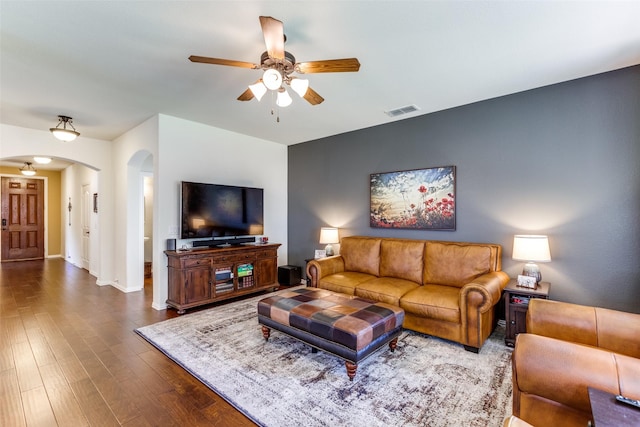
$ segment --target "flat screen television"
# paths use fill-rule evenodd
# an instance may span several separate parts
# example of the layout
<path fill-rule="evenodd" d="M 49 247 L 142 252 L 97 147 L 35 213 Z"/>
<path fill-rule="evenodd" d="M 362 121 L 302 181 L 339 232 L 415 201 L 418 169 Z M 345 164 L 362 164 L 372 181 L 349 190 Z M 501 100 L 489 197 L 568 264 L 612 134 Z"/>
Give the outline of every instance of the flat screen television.
<path fill-rule="evenodd" d="M 263 216 L 263 189 L 257 188 L 212 184 L 188 182 L 184 181 L 181 184 L 181 239 L 200 238 L 217 238 L 259 235 L 263 234 L 264 223 Z"/>

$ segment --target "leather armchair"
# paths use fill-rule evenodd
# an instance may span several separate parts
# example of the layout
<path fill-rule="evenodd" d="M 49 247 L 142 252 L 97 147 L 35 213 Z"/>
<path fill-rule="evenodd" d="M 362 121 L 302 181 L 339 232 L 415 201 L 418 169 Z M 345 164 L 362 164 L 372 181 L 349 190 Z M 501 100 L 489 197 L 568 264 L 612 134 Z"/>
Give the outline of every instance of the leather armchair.
<path fill-rule="evenodd" d="M 541 299 L 531 299 L 527 314 L 527 333 L 517 335 L 513 358 L 513 415 L 535 426 L 559 425 L 585 427 L 592 417 L 587 387 L 593 387 L 614 394 L 620 394 L 640 400 L 640 315 L 601 308 L 584 306 Z"/>

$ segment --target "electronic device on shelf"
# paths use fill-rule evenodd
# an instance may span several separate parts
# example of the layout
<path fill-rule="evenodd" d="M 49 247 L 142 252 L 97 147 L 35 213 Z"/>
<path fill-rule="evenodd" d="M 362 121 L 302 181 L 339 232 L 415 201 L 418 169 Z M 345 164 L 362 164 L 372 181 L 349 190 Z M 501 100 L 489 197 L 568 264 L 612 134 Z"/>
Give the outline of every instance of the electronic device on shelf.
<path fill-rule="evenodd" d="M 255 237 L 246 237 L 251 236 L 262 235 L 264 230 L 263 195 L 263 189 L 259 188 L 188 182 L 184 180 L 181 184 L 181 210 L 180 214 L 181 226 L 180 234 L 182 239 L 210 238 L 210 240 L 193 242 L 194 247 L 203 246 L 237 245 L 250 242 L 255 242 Z"/>

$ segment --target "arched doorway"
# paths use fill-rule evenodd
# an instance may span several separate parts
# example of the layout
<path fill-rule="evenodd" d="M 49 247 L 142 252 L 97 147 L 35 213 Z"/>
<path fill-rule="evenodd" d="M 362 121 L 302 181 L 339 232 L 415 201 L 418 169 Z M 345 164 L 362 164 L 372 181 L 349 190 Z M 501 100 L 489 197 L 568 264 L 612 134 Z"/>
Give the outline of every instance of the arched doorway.
<path fill-rule="evenodd" d="M 47 156 L 38 153 L 37 157 L 49 157 L 51 161 L 45 164 L 34 163 L 35 174 L 32 178 L 41 180 L 44 186 L 44 258 L 53 258 L 58 257 L 88 271 L 99 280 L 100 274 L 99 250 L 100 246 L 99 217 L 96 207 L 100 173 L 97 168 L 80 163 L 72 159 Z M 23 155 L 0 159 L 0 175 L 14 179 L 21 177 L 19 166 L 34 159 L 34 155 Z"/>
<path fill-rule="evenodd" d="M 144 289 L 146 252 L 151 251 L 151 260 L 154 245 L 153 232 L 153 208 L 150 213 L 146 198 L 154 196 L 149 191 L 149 186 L 145 184 L 145 180 L 153 179 L 153 154 L 146 150 L 140 150 L 132 155 L 127 165 L 127 213 L 126 217 L 127 225 L 126 242 L 127 262 L 126 279 L 127 287 L 126 292 Z"/>

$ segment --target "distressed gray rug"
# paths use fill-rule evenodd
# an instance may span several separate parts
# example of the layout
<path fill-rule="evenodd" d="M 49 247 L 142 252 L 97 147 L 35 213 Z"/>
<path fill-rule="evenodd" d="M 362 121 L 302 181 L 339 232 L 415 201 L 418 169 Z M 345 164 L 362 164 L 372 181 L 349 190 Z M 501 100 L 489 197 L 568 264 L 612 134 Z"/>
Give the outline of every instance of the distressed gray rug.
<path fill-rule="evenodd" d="M 216 307 L 136 329 L 139 334 L 258 424 L 265 426 L 434 426 L 501 426 L 504 418 L 511 413 L 511 350 L 504 345 L 504 325 L 500 324 L 478 354 L 465 351 L 461 345 L 406 330 L 400 336 L 396 351 L 391 354 L 387 345 L 359 364 L 355 380 L 349 382 L 343 361 L 322 352 L 312 353 L 309 347 L 277 331 L 272 331 L 269 341 L 265 342 L 256 315 L 257 302 L 261 296 Z"/>

